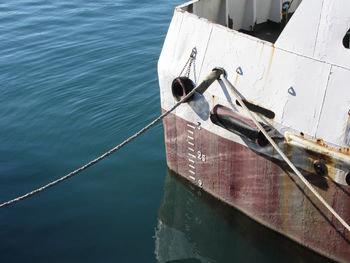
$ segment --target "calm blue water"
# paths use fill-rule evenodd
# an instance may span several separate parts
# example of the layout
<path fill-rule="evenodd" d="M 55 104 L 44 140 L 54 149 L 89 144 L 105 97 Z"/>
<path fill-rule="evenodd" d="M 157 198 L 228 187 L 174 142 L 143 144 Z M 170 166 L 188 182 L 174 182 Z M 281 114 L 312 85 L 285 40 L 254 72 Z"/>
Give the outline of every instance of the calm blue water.
<path fill-rule="evenodd" d="M 73 1 L 27 0 L 12 0 L 0 3 L 0 202 L 6 201 L 58 178 L 100 155 L 134 133 L 160 114 L 159 92 L 156 68 L 163 41 L 175 6 L 183 1 L 155 0 L 134 1 L 128 0 Z M 217 203 L 193 194 L 193 189 L 167 173 L 162 126 L 158 125 L 140 138 L 99 164 L 61 184 L 38 195 L 0 211 L 0 262 L 157 262 L 222 262 L 263 261 L 268 262 L 281 260 L 298 262 L 290 256 L 303 250 L 297 247 L 284 257 L 285 252 L 275 253 L 278 242 L 272 241 L 270 246 L 237 229 L 234 219 L 237 213 L 221 206 Z M 189 213 L 183 203 L 190 203 L 202 216 L 197 222 L 198 214 Z M 227 234 L 215 235 L 215 231 L 207 232 L 213 219 L 218 232 Z M 193 251 L 183 255 L 174 248 L 186 251 Z M 181 201 L 176 203 L 177 197 L 189 197 Z M 288 251 L 294 246 L 287 242 Z M 263 231 L 256 236 L 267 234 Z"/>

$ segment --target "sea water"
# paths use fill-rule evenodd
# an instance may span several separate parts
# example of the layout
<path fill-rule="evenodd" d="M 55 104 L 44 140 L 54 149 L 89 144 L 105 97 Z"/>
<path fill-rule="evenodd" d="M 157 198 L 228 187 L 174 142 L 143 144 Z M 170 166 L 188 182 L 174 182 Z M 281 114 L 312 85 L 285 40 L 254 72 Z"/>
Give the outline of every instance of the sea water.
<path fill-rule="evenodd" d="M 0 202 L 6 201 L 52 181 L 83 165 L 118 144 L 143 127 L 160 114 L 159 90 L 157 76 L 157 62 L 174 8 L 183 1 L 82 0 L 13 0 L 0 2 Z M 227 207 L 180 180 L 167 170 L 162 126 L 158 125 L 122 149 L 93 167 L 70 179 L 35 196 L 0 210 L 0 262 L 215 262 L 269 262 L 311 260 L 318 257 L 289 242 L 282 242 L 280 237 L 267 231 L 236 211 Z"/>

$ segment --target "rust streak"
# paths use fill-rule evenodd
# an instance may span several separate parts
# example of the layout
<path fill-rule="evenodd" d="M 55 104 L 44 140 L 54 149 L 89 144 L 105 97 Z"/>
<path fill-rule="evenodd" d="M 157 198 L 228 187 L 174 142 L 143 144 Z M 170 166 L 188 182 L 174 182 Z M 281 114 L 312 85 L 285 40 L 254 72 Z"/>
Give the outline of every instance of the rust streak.
<path fill-rule="evenodd" d="M 306 160 L 307 168 L 308 172 L 314 173 L 314 168 L 313 166 L 314 162 L 319 161 L 323 163 L 327 167 L 326 175 L 330 178 L 336 181 L 336 178 L 340 167 L 348 167 L 348 162 L 350 154 L 348 149 L 338 149 L 330 146 L 326 144 L 323 140 L 319 138 L 315 140 L 308 139 L 301 135 L 291 134 L 286 137 L 287 143 L 291 143 L 293 146 L 293 141 L 297 142 L 296 146 L 299 150 L 303 152 L 304 160 Z M 301 140 L 298 142 L 299 138 Z"/>
<path fill-rule="evenodd" d="M 345 148 L 346 147 L 340 148 L 335 148 L 326 144 L 321 138 L 317 138 L 316 141 L 306 138 L 302 135 L 293 134 L 293 136 L 300 138 L 305 141 L 307 142 L 324 148 L 322 152 L 322 153 L 326 154 L 328 152 L 340 153 L 345 155 L 350 156 L 350 149 L 349 147 Z M 288 143 L 290 139 L 288 135 L 287 137 L 287 141 Z"/>
<path fill-rule="evenodd" d="M 265 78 L 264 89 L 266 86 L 267 82 L 269 78 L 271 69 L 274 56 L 275 50 L 275 48 L 273 44 L 272 46 L 271 49 L 272 47 L 270 58 L 269 60 L 268 67 Z"/>
<path fill-rule="evenodd" d="M 264 42 L 260 43 L 262 44 L 259 57 L 259 63 L 261 61 L 262 55 L 264 50 L 265 44 Z"/>
<path fill-rule="evenodd" d="M 289 222 L 289 213 L 290 215 L 289 206 L 290 186 L 290 178 L 287 176 L 283 176 L 285 177 L 282 177 L 283 184 L 284 186 L 282 194 L 283 198 L 282 205 L 282 210 L 281 217 L 282 215 L 282 220 L 281 225 L 282 223 L 282 228 L 284 231 L 288 231 Z M 291 148 L 289 144 L 284 144 L 284 148 L 285 152 L 289 159 L 292 155 Z"/>
<path fill-rule="evenodd" d="M 348 143 L 349 145 L 350 137 L 349 139 L 350 135 L 350 109 L 349 111 L 348 118 L 345 130 L 344 139 L 344 140 L 343 144 L 349 146 Z"/>
<path fill-rule="evenodd" d="M 240 74 L 236 73 L 235 81 L 234 82 L 234 86 L 237 86 L 239 75 Z"/>

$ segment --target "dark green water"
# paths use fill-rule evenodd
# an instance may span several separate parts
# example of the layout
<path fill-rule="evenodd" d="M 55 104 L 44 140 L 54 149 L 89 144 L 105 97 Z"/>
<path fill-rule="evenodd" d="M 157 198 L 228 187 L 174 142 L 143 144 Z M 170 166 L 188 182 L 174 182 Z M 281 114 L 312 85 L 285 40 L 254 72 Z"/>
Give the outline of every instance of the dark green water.
<path fill-rule="evenodd" d="M 0 202 L 6 201 L 58 178 L 93 159 L 119 143 L 144 126 L 160 114 L 159 92 L 156 67 L 164 38 L 175 6 L 183 1 L 153 1 L 108 0 L 90 1 L 11 0 L 0 4 Z M 159 256 L 179 248 L 196 251 L 193 255 L 183 256 L 178 252 L 174 252 L 179 257 L 167 257 L 168 262 L 263 262 L 280 261 L 299 262 L 304 258 L 310 259 L 309 253 L 290 245 L 294 250 L 283 257 L 284 253 L 273 253 L 280 250 L 275 241 L 260 242 L 250 238 L 252 229 L 257 226 L 249 221 L 247 233 L 242 230 L 242 224 L 228 224 L 227 217 L 235 223 L 236 213 L 224 207 L 218 212 L 207 198 L 191 197 L 191 188 L 167 174 L 162 126 L 158 126 L 99 164 L 61 184 L 29 199 L 0 210 L 0 262 L 150 262 L 163 261 Z M 167 223 L 168 228 L 184 233 L 185 239 L 167 238 L 158 238 L 160 221 Z M 199 214 L 188 213 L 182 202 L 174 202 L 179 196 L 187 200 Z M 211 227 L 209 218 L 214 218 L 216 232 L 204 232 Z M 168 218 L 176 218 L 185 223 L 183 229 Z M 201 246 L 197 246 L 199 233 L 204 233 Z M 228 233 L 221 239 L 215 233 Z M 196 224 L 197 219 L 206 224 Z M 176 193 L 168 189 L 180 189 Z M 221 247 L 218 242 L 228 243 Z M 265 236 L 265 231 L 257 234 Z"/>

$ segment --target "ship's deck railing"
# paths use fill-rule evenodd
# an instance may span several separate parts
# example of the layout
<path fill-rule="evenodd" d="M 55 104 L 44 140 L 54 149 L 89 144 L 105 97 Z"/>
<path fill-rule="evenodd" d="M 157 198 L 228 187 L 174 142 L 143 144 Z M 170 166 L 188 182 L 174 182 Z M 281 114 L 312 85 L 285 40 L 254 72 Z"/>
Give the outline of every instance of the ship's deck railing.
<path fill-rule="evenodd" d="M 286 24 L 300 4 L 302 0 L 281 1 L 279 0 L 195 0 L 186 3 L 180 7 L 185 11 L 207 19 L 215 23 L 220 24 L 229 28 L 235 30 L 252 35 L 260 39 L 274 43 L 277 39 Z"/>

